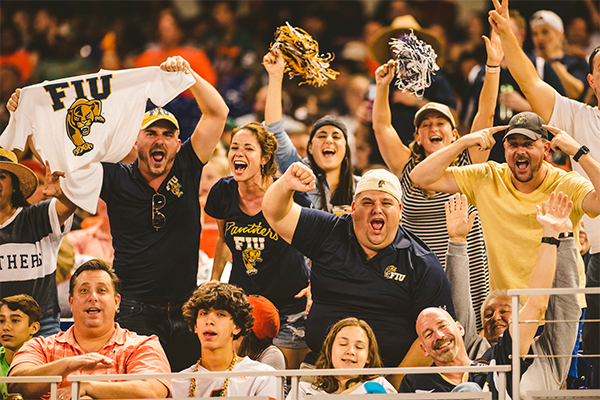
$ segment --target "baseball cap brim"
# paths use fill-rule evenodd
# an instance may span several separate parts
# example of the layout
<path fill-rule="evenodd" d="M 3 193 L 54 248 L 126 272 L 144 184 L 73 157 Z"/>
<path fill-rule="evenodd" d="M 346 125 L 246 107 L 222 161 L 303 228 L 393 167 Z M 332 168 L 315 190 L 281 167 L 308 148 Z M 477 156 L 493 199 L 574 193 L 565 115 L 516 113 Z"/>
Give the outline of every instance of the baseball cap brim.
<path fill-rule="evenodd" d="M 508 131 L 505 135 L 503 139 L 504 140 L 505 140 L 510 136 L 516 134 L 520 134 L 529 138 L 532 140 L 536 141 L 541 138 L 543 137 L 543 136 L 535 132 L 528 129 L 522 128 L 515 128 L 513 129 Z"/>
<path fill-rule="evenodd" d="M 173 114 L 164 111 L 157 113 L 153 113 L 154 110 L 147 112 L 144 116 L 142 123 L 141 129 L 145 129 L 154 123 L 160 120 L 166 120 L 170 122 L 174 125 L 177 130 L 179 130 L 179 125 L 177 120 Z"/>

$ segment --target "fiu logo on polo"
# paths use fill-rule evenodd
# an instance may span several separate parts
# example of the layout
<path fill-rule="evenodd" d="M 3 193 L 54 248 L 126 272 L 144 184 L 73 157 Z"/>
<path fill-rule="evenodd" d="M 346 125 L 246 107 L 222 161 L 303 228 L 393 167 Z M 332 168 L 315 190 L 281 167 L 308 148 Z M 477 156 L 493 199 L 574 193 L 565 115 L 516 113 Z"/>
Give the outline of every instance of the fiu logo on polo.
<path fill-rule="evenodd" d="M 384 274 L 385 278 L 393 280 L 400 281 L 400 282 L 404 280 L 406 276 L 405 274 L 398 273 L 396 267 L 392 265 L 390 265 L 385 269 Z"/>
<path fill-rule="evenodd" d="M 84 136 L 90 135 L 91 129 L 91 125 L 96 122 L 104 123 L 105 119 L 101 115 L 102 103 L 98 100 L 89 100 L 86 98 L 79 98 L 71 105 L 67 112 L 66 123 L 67 133 L 74 146 L 73 153 L 76 156 L 80 156 L 92 150 L 94 146 L 93 143 L 86 142 Z"/>
<path fill-rule="evenodd" d="M 166 186 L 166 190 L 169 191 L 175 195 L 175 196 L 180 197 L 183 195 L 182 186 L 179 182 L 176 176 L 173 176 L 168 182 Z"/>

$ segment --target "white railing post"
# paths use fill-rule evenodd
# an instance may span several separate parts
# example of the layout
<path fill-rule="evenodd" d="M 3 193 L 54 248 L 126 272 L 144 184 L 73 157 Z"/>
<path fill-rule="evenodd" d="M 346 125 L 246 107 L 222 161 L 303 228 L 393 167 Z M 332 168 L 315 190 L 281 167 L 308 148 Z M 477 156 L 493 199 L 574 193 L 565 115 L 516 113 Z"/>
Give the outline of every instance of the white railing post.
<path fill-rule="evenodd" d="M 291 395 L 291 400 L 296 400 L 298 399 L 299 387 L 299 381 L 300 377 L 298 376 L 292 376 L 291 379 L 291 387 L 289 392 Z"/>
<path fill-rule="evenodd" d="M 512 400 L 519 400 L 520 396 L 520 337 L 519 330 L 520 332 L 519 319 L 519 295 L 512 295 L 512 310 L 516 310 L 516 312 L 513 311 L 512 316 Z"/>

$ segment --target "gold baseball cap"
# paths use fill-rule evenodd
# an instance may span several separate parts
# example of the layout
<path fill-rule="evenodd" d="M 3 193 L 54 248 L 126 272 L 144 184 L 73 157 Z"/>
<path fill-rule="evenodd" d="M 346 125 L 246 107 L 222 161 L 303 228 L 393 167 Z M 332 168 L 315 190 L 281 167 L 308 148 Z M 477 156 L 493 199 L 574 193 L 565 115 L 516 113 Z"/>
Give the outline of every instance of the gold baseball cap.
<path fill-rule="evenodd" d="M 179 129 L 179 125 L 177 120 L 175 116 L 171 113 L 163 108 L 158 107 L 145 113 L 142 123 L 141 129 L 145 129 L 152 124 L 157 121 L 162 120 L 166 120 L 170 122 L 175 126 L 178 131 Z"/>

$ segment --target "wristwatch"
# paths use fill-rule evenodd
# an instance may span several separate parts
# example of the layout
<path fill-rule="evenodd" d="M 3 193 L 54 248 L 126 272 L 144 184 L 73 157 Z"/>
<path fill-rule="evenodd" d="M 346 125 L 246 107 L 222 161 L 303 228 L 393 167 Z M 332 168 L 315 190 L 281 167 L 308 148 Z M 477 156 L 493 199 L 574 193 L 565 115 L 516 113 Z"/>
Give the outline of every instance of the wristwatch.
<path fill-rule="evenodd" d="M 560 244 L 560 243 L 559 239 L 552 237 L 542 237 L 541 242 L 542 243 L 546 243 L 557 246 L 557 248 Z"/>
<path fill-rule="evenodd" d="M 581 156 L 585 155 L 590 153 L 590 149 L 587 146 L 583 145 L 582 145 L 578 151 L 573 157 L 574 162 L 578 162 Z"/>

